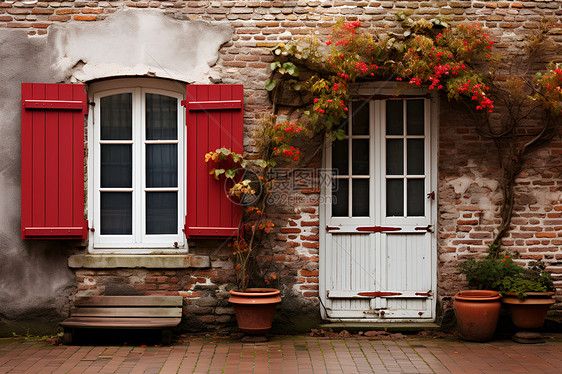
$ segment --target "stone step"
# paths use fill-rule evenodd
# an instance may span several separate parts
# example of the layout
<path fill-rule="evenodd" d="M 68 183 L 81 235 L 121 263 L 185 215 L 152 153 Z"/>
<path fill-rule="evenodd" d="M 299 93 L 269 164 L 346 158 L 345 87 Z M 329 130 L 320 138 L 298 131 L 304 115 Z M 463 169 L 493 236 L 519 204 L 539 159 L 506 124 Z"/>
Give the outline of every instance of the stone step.
<path fill-rule="evenodd" d="M 319 325 L 319 329 L 328 330 L 330 329 L 335 332 L 339 332 L 345 330 L 351 333 L 356 333 L 360 331 L 382 331 L 408 333 L 417 333 L 421 331 L 427 330 L 438 331 L 441 327 L 439 324 L 431 322 L 403 323 L 393 323 L 361 322 L 332 322 L 330 323 L 326 323 Z"/>

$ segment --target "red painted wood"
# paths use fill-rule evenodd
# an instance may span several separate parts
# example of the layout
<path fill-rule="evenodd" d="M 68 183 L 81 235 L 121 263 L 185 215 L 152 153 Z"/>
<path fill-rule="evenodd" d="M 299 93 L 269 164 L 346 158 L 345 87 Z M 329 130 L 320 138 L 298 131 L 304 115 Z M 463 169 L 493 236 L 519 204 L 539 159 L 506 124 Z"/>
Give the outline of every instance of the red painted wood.
<path fill-rule="evenodd" d="M 186 99 L 183 103 L 186 107 L 187 143 L 187 211 L 185 231 L 187 237 L 198 237 L 202 238 L 225 237 L 236 235 L 240 225 L 241 207 L 233 203 L 227 196 L 224 178 L 217 181 L 209 173 L 212 168 L 210 164 L 205 163 L 204 157 L 206 153 L 221 147 L 227 147 L 238 153 L 242 153 L 243 131 L 243 85 L 188 85 Z"/>
<path fill-rule="evenodd" d="M 59 133 L 59 111 L 49 110 L 45 112 L 45 206 L 45 226 L 50 227 L 56 227 L 59 223 L 59 211 L 60 201 L 58 193 L 59 187 L 59 173 L 65 174 L 64 169 L 59 170 L 59 140 L 61 137 Z M 49 100 L 57 100 L 59 96 L 58 84 L 45 84 L 45 97 Z"/>
<path fill-rule="evenodd" d="M 193 111 L 202 110 L 210 110 L 233 109 L 243 109 L 243 100 L 226 100 L 222 101 L 218 100 L 213 100 L 212 96 L 206 101 L 197 101 L 187 102 L 188 105 L 187 110 Z M 221 87 L 228 87 L 230 86 L 221 85 Z"/>
<path fill-rule="evenodd" d="M 356 231 L 367 232 L 376 232 L 395 231 L 399 231 L 402 229 L 399 227 L 392 227 L 376 226 L 372 226 L 370 227 L 357 227 Z"/>
<path fill-rule="evenodd" d="M 43 110 L 52 109 L 64 109 L 83 110 L 84 105 L 82 101 L 63 100 L 49 99 L 44 100 L 23 100 L 23 107 L 29 109 L 39 109 Z"/>
<path fill-rule="evenodd" d="M 32 115 L 28 114 L 25 114 L 25 108 L 22 101 L 22 110 L 21 149 L 21 225 L 22 227 L 30 227 L 32 224 L 32 174 L 32 164 L 33 147 L 32 138 Z M 32 85 L 22 84 L 22 98 L 28 97 L 32 97 Z"/>
<path fill-rule="evenodd" d="M 84 231 L 83 227 L 32 227 L 24 228 L 23 231 L 26 238 L 39 237 L 74 237 L 81 238 Z"/>
<path fill-rule="evenodd" d="M 390 292 L 376 291 L 374 292 L 362 292 L 358 293 L 359 296 L 370 297 L 382 297 L 395 296 L 402 295 L 402 293 L 398 292 Z"/>
<path fill-rule="evenodd" d="M 218 181 L 207 178 L 209 199 L 207 207 L 208 213 L 207 225 L 211 227 L 223 227 L 226 223 L 223 219 L 223 214 L 230 216 L 229 207 L 220 208 L 224 203 L 223 195 L 224 177 Z M 227 144 L 221 137 L 221 127 L 230 127 L 230 121 L 223 121 L 221 117 L 226 112 L 230 110 L 211 110 L 207 112 L 209 137 L 209 147 L 207 151 L 214 150 L 223 146 L 229 147 L 230 140 Z M 208 85 L 209 94 L 208 99 L 215 102 L 220 101 L 221 97 L 221 85 Z M 211 164 L 207 163 L 207 168 L 210 172 L 212 166 Z"/>
<path fill-rule="evenodd" d="M 67 238 L 72 239 L 85 238 L 87 233 L 87 222 L 84 218 L 84 115 L 87 109 L 87 97 L 82 84 L 56 84 L 22 83 L 22 92 L 22 238 L 27 239 Z M 46 101 L 54 105 L 45 108 L 29 106 L 29 102 Z M 71 106 L 65 105 L 69 102 L 73 102 Z M 54 103 L 61 100 L 61 104 Z"/>

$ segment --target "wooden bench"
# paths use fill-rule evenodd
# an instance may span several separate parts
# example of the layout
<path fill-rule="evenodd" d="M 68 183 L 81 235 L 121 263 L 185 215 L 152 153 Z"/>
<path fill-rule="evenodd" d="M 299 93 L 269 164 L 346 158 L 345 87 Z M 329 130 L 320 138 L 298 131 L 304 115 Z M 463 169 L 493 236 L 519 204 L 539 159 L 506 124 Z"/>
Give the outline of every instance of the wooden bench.
<path fill-rule="evenodd" d="M 64 330 L 63 344 L 72 344 L 73 336 L 76 328 L 85 329 L 105 328 L 110 329 L 162 329 L 162 344 L 171 344 L 172 330 L 181 322 L 183 297 L 179 296 L 92 296 L 90 297 L 77 297 L 69 318 L 60 323 Z"/>

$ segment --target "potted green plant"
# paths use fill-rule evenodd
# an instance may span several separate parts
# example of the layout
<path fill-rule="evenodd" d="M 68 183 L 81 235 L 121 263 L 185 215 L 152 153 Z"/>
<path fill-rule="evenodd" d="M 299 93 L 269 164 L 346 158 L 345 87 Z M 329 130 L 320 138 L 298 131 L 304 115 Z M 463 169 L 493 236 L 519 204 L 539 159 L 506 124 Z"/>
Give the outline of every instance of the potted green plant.
<path fill-rule="evenodd" d="M 545 264 L 540 261 L 532 261 L 527 268 L 522 268 L 521 272 L 505 277 L 498 282 L 500 292 L 503 296 L 502 301 L 510 311 L 512 320 L 515 326 L 521 329 L 535 329 L 543 326 L 548 311 L 555 302 L 552 296 L 555 290 L 554 285 L 549 273 L 545 271 Z M 515 334 L 514 340 L 518 340 L 518 334 Z M 539 336 L 534 338 L 542 340 Z"/>
<path fill-rule="evenodd" d="M 267 217 L 267 209 L 270 195 L 275 181 L 271 176 L 271 169 L 275 167 L 279 158 L 285 158 L 291 161 L 298 161 L 301 151 L 290 144 L 292 139 L 305 133 L 305 129 L 295 123 L 285 121 L 278 124 L 276 116 L 270 116 L 261 122 L 258 138 L 262 140 L 259 153 L 260 158 L 250 158 L 246 155 L 238 154 L 224 147 L 210 152 L 206 155 L 206 161 L 212 164 L 211 174 L 218 179 L 223 177 L 232 181 L 228 192 L 229 196 L 245 207 L 244 221 L 238 234 L 229 244 L 235 259 L 237 289 L 230 291 L 229 302 L 233 304 L 239 328 L 245 333 L 251 335 L 264 335 L 272 326 L 276 305 L 281 302 L 280 290 L 271 287 L 271 281 L 278 280 L 276 272 L 272 268 L 273 258 L 263 253 L 267 243 L 267 237 L 273 231 L 274 223 Z"/>
<path fill-rule="evenodd" d="M 498 322 L 501 306 L 499 287 L 499 281 L 507 277 L 522 273 L 522 268 L 513 262 L 510 255 L 498 253 L 498 247 L 490 246 L 487 257 L 478 260 L 469 259 L 459 265 L 459 270 L 465 274 L 470 290 L 458 292 L 454 298 L 454 310 L 460 334 L 464 339 L 474 341 L 487 341 L 492 339 Z"/>

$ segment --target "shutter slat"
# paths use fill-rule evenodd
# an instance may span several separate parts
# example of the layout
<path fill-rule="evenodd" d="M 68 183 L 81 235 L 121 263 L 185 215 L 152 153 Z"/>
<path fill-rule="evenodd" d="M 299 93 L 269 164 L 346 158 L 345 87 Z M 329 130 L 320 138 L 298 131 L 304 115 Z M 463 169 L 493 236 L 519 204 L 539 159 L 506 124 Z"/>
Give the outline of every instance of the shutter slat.
<path fill-rule="evenodd" d="M 51 110 L 45 112 L 45 222 L 45 226 L 50 227 L 56 227 L 59 223 L 59 203 L 60 199 L 59 192 L 59 168 L 60 164 L 59 153 L 59 111 Z M 45 87 L 45 98 L 48 100 L 55 100 L 59 98 L 58 84 L 47 84 Z M 60 123 L 64 122 L 62 117 Z M 65 173 L 62 170 L 60 172 Z"/>
<path fill-rule="evenodd" d="M 22 239 L 72 239 L 85 238 L 87 233 L 87 223 L 84 219 L 84 116 L 87 109 L 87 98 L 83 84 L 56 84 L 22 83 L 22 237 Z M 49 105 L 35 105 L 35 103 L 48 103 Z"/>
<path fill-rule="evenodd" d="M 236 236 L 240 224 L 241 206 L 235 204 L 228 198 L 224 178 L 217 181 L 209 173 L 212 168 L 211 164 L 204 163 L 204 155 L 208 152 L 224 146 L 238 153 L 242 153 L 243 128 L 243 85 L 188 85 L 185 103 L 187 111 L 186 119 L 188 137 L 187 144 L 188 149 L 187 164 L 187 213 L 185 231 L 187 237 L 200 237 L 204 238 Z"/>

